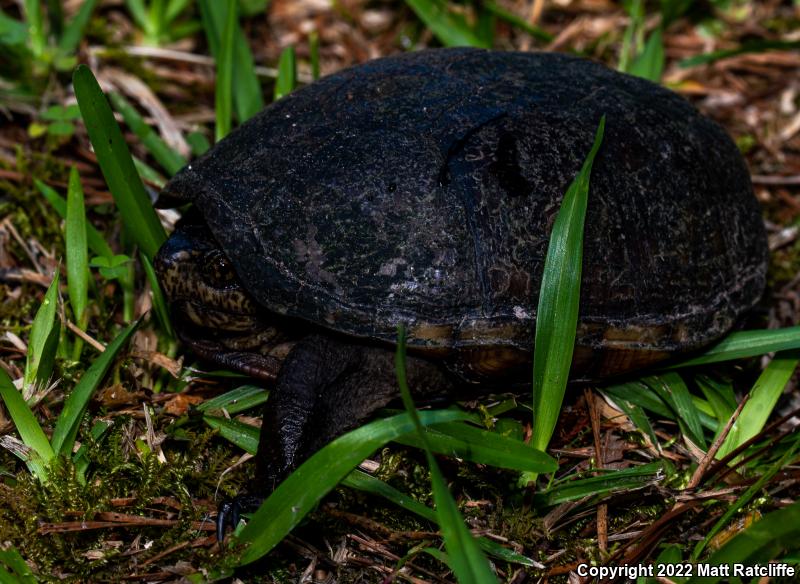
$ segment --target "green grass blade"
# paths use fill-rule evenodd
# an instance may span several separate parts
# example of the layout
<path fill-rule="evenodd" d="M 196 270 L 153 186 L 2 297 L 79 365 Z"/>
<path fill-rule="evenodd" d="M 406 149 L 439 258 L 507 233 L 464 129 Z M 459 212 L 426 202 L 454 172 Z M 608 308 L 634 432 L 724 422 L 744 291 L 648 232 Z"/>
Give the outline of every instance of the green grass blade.
<path fill-rule="evenodd" d="M 165 240 L 166 234 L 150 201 L 135 167 L 121 131 L 115 120 L 111 109 L 99 85 L 88 67 L 82 65 L 77 67 L 73 75 L 73 82 L 76 95 L 89 136 L 105 179 L 119 209 L 123 223 L 142 251 L 151 259 Z"/>
<path fill-rule="evenodd" d="M 287 46 L 282 50 L 279 61 L 278 74 L 274 90 L 274 100 L 277 100 L 293 91 L 296 86 L 296 60 L 294 48 L 291 46 Z"/>
<path fill-rule="evenodd" d="M 30 48 L 35 57 L 39 58 L 43 55 L 46 44 L 46 33 L 44 29 L 44 24 L 40 0 L 24 0 L 22 5 L 25 18 L 28 25 L 28 33 L 30 41 Z"/>
<path fill-rule="evenodd" d="M 650 442 L 655 448 L 659 448 L 659 443 L 654 430 L 647 416 L 641 407 L 629 401 L 622 399 L 612 400 L 628 417 L 634 425 L 643 435 L 647 437 Z"/>
<path fill-rule="evenodd" d="M 255 63 L 247 41 L 237 21 L 235 28 L 233 75 L 233 85 L 236 89 L 233 96 L 237 119 L 242 123 L 263 109 L 264 103 L 261 87 L 255 72 Z M 225 22 L 226 13 L 225 3 L 217 0 L 198 0 L 198 5 L 207 39 L 213 56 L 218 59 L 220 54 L 220 48 Z"/>
<path fill-rule="evenodd" d="M 73 314 L 79 327 L 85 329 L 84 317 L 88 301 L 89 272 L 84 195 L 78 172 L 76 167 L 72 167 L 70 174 L 67 199 L 66 235 L 65 239 L 67 263 L 68 291 Z"/>
<path fill-rule="evenodd" d="M 705 536 L 695 547 L 692 554 L 693 559 L 698 559 L 710 541 L 729 523 L 732 518 L 762 490 L 777 472 L 791 463 L 800 445 L 800 441 L 795 440 L 791 447 L 764 473 L 760 475 L 756 481 L 732 504 L 705 535 Z"/>
<path fill-rule="evenodd" d="M 605 121 L 603 115 L 597 129 L 593 145 L 580 171 L 566 192 L 552 230 L 539 295 L 534 350 L 533 383 L 533 404 L 534 420 L 531 444 L 535 449 L 546 450 L 555 427 L 565 391 L 574 348 L 578 314 L 583 246 L 583 227 L 588 198 L 590 176 L 594 159 L 602 143 Z"/>
<path fill-rule="evenodd" d="M 149 32 L 150 25 L 146 7 L 143 0 L 125 0 L 126 7 L 137 26 L 145 32 Z"/>
<path fill-rule="evenodd" d="M 51 441 L 53 450 L 68 457 L 71 453 L 79 427 L 81 419 L 92 396 L 102 381 L 120 349 L 125 345 L 139 325 L 139 321 L 135 321 L 121 331 L 105 350 L 91 365 L 69 395 L 57 420 Z"/>
<path fill-rule="evenodd" d="M 665 466 L 663 460 L 639 466 L 621 470 L 605 471 L 599 476 L 573 480 L 557 485 L 542 493 L 538 493 L 535 497 L 536 506 L 548 507 L 571 501 L 579 500 L 586 497 L 604 495 L 612 492 L 627 491 L 647 486 L 658 480 L 664 474 Z"/>
<path fill-rule="evenodd" d="M 367 457 L 386 443 L 414 429 L 413 423 L 406 413 L 389 418 L 375 421 L 338 438 L 314 454 L 296 470 L 278 487 L 253 516 L 236 541 L 249 546 L 239 560 L 239 565 L 251 563 L 268 552 L 288 534 L 317 503 L 320 499 Z M 468 414 L 452 410 L 421 412 L 422 422 L 427 425 L 466 419 Z"/>
<path fill-rule="evenodd" d="M 408 511 L 409 511 L 433 523 L 436 523 L 436 512 L 432 509 L 420 503 L 411 497 L 380 480 L 362 471 L 355 469 L 340 483 L 345 486 L 373 494 L 381 497 Z"/>
<path fill-rule="evenodd" d="M 68 55 L 75 52 L 83 36 L 84 29 L 89 21 L 97 3 L 97 0 L 85 0 L 72 20 L 68 25 L 59 39 L 58 44 L 58 50 L 61 54 Z"/>
<path fill-rule="evenodd" d="M 557 461 L 545 453 L 534 449 L 523 442 L 505 437 L 496 433 L 481 429 L 465 424 L 449 424 L 427 428 L 425 432 L 428 445 L 434 452 L 492 466 L 516 470 L 542 473 L 553 472 L 558 469 Z M 422 440 L 413 433 L 396 440 L 403 444 L 424 448 Z"/>
<path fill-rule="evenodd" d="M 526 32 L 536 39 L 540 41 L 548 43 L 554 40 L 554 36 L 540 28 L 532 25 L 529 22 L 515 14 L 499 6 L 493 1 L 483 3 L 484 8 L 503 20 L 516 27 Z"/>
<path fill-rule="evenodd" d="M 46 466 L 55 456 L 53 450 L 36 418 L 6 372 L 0 367 L 0 396 L 24 444 L 33 450 L 34 455 L 26 461 L 27 466 L 37 477 L 41 482 L 46 482 L 47 478 Z"/>
<path fill-rule="evenodd" d="M 714 363 L 731 360 L 756 356 L 768 353 L 793 349 L 800 349 L 800 326 L 779 329 L 735 332 L 728 335 L 723 339 L 699 355 L 668 366 L 665 368 L 673 369 Z"/>
<path fill-rule="evenodd" d="M 46 384 L 52 371 L 60 334 L 60 323 L 57 317 L 59 286 L 59 275 L 57 271 L 33 320 L 28 346 L 27 358 L 24 376 L 24 386 L 28 387 L 32 382 L 41 385 Z"/>
<path fill-rule="evenodd" d="M 797 540 L 800 536 L 800 502 L 795 502 L 787 507 L 774 511 L 738 534 L 707 559 L 705 563 L 714 566 L 729 566 L 736 564 L 751 566 L 758 564 L 764 565 L 770 560 L 775 558 L 785 549 L 796 549 Z M 730 581 L 725 577 L 700 577 L 694 576 L 686 584 L 713 584 Z"/>
<path fill-rule="evenodd" d="M 88 457 L 90 444 L 85 442 L 80 447 L 73 457 L 73 463 L 80 482 L 85 485 L 85 473 L 89 465 L 90 461 Z M 99 420 L 94 423 L 90 432 L 95 441 L 99 440 L 102 436 L 112 425 L 112 423 L 104 420 Z"/>
<path fill-rule="evenodd" d="M 220 51 L 216 60 L 217 72 L 215 98 L 216 122 L 215 139 L 217 143 L 230 132 L 232 125 L 233 68 L 234 64 L 234 35 L 238 15 L 236 2 L 227 2 L 227 8 L 220 43 Z"/>
<path fill-rule="evenodd" d="M 169 24 L 177 18 L 185 9 L 189 4 L 192 0 L 170 0 L 167 5 L 165 11 L 165 22 Z"/>
<path fill-rule="evenodd" d="M 785 387 L 791 378 L 800 360 L 800 351 L 794 350 L 777 354 L 764 370 L 755 383 L 750 393 L 750 398 L 742 410 L 717 454 L 717 458 L 721 458 L 760 432 L 766 423 Z"/>
<path fill-rule="evenodd" d="M 222 437 L 251 454 L 255 454 L 257 452 L 259 437 L 259 429 L 239 421 L 224 417 L 209 415 L 203 417 L 204 422 L 214 429 L 219 431 L 219 433 Z"/>
<path fill-rule="evenodd" d="M 0 45 L 7 47 L 12 47 L 25 45 L 29 37 L 28 29 L 24 23 L 17 20 L 6 15 L 0 7 Z"/>
<path fill-rule="evenodd" d="M 98 256 L 111 258 L 115 255 L 108 244 L 100 233 L 90 222 L 86 222 L 86 228 L 87 242 L 89 247 L 94 254 Z M 34 183 L 42 194 L 61 217 L 66 221 L 67 209 L 67 201 L 53 189 L 38 179 L 34 179 Z"/>
<path fill-rule="evenodd" d="M 643 49 L 635 58 L 631 64 L 628 73 L 638 76 L 656 83 L 660 82 L 665 64 L 665 58 L 662 32 L 660 27 L 654 30 L 647 40 Z"/>
<path fill-rule="evenodd" d="M 449 560 L 449 564 L 461 584 L 497 582 L 487 560 L 473 536 L 467 528 L 433 455 L 427 437 L 412 399 L 406 378 L 405 349 L 405 329 L 400 325 L 398 332 L 398 341 L 395 359 L 397 380 L 404 406 L 413 423 L 416 433 L 423 445 L 430 470 L 434 501 L 436 505 L 437 522 L 440 528 Z"/>
<path fill-rule="evenodd" d="M 408 5 L 433 33 L 444 46 L 469 46 L 483 48 L 490 48 L 466 23 L 463 19 L 458 18 L 448 10 L 446 3 L 439 0 L 405 0 Z"/>
<path fill-rule="evenodd" d="M 668 404 L 675 414 L 680 427 L 683 434 L 697 446 L 705 450 L 707 445 L 704 435 L 699 413 L 694 404 L 687 385 L 677 373 L 667 373 L 662 375 L 645 378 L 644 382 L 659 395 L 664 402 Z"/>
<path fill-rule="evenodd" d="M 260 387 L 253 385 L 245 385 L 213 398 L 204 402 L 197 407 L 198 411 L 211 414 L 225 410 L 229 415 L 233 415 L 261 405 L 267 401 L 269 395 L 268 391 Z"/>
<path fill-rule="evenodd" d="M 352 472 L 342 481 L 342 485 L 379 496 L 431 522 L 436 524 L 436 512 L 386 483 L 357 469 Z M 532 559 L 508 549 L 489 539 L 482 537 L 478 539 L 478 543 L 485 552 L 501 560 L 528 566 L 535 566 L 536 562 Z"/>
<path fill-rule="evenodd" d="M 170 339 L 175 339 L 175 333 L 170 321 L 168 306 L 152 264 L 148 258 L 142 253 L 140 257 L 151 290 L 152 302 L 156 317 L 162 329 Z"/>
<path fill-rule="evenodd" d="M 622 399 L 654 413 L 661 417 L 672 420 L 678 420 L 674 405 L 665 400 L 666 395 L 638 381 L 604 387 L 601 391 L 617 403 Z M 710 416 L 700 409 L 695 411 L 702 427 L 715 431 L 719 429 L 719 422 L 714 418 Z"/>
<path fill-rule="evenodd" d="M 125 122 L 160 165 L 171 177 L 187 164 L 187 160 L 163 141 L 160 137 L 144 120 L 130 103 L 119 93 L 113 92 L 109 94 L 109 98 L 114 107 L 122 116 Z"/>
<path fill-rule="evenodd" d="M 34 574 L 18 550 L 12 546 L 8 548 L 0 550 L 0 562 L 6 566 L 14 573 L 13 580 L 8 581 L 16 584 L 36 584 L 37 580 Z"/>
<path fill-rule="evenodd" d="M 52 36 L 59 38 L 62 34 L 64 22 L 64 17 L 62 4 L 63 0 L 45 0 L 47 11 L 49 31 Z"/>
<path fill-rule="evenodd" d="M 309 36 L 310 59 L 312 79 L 315 80 L 319 79 L 320 75 L 319 46 L 319 35 L 317 31 L 312 31 Z"/>

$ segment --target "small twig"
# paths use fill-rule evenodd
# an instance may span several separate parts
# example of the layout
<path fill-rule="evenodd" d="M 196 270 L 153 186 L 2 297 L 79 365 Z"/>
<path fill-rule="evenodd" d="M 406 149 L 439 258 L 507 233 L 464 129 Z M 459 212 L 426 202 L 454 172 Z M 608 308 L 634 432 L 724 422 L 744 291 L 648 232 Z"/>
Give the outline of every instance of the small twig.
<path fill-rule="evenodd" d="M 597 470 L 603 469 L 604 464 L 604 458 L 601 444 L 600 427 L 600 420 L 593 394 L 590 390 L 584 389 L 584 396 L 586 400 L 591 422 L 593 435 L 596 465 Z M 606 503 L 602 503 L 597 506 L 597 525 L 598 547 L 601 552 L 605 553 L 608 548 L 608 507 Z M 596 476 L 600 473 L 595 472 Z"/>
<path fill-rule="evenodd" d="M 89 344 L 99 352 L 101 353 L 105 351 L 106 347 L 101 343 L 92 337 L 82 330 L 69 320 L 67 318 L 66 323 L 67 328 L 82 339 L 88 344 Z"/>
<path fill-rule="evenodd" d="M 215 60 L 211 57 L 178 50 L 155 47 L 139 46 L 125 46 L 121 49 L 132 56 L 178 61 L 211 67 L 215 67 Z M 255 66 L 253 69 L 256 75 L 271 79 L 277 79 L 279 71 L 275 68 L 260 66 Z M 104 46 L 92 46 L 88 48 L 91 55 L 101 56 L 109 50 Z M 304 84 L 309 84 L 313 82 L 312 76 L 306 73 L 298 72 L 297 77 L 298 81 Z"/>
<path fill-rule="evenodd" d="M 703 477 L 729 433 L 733 425 L 738 418 L 744 406 L 750 398 L 749 392 L 744 397 L 739 404 L 726 423 L 725 427 L 704 456 L 687 485 L 687 489 L 694 489 L 699 485 Z"/>
<path fill-rule="evenodd" d="M 774 185 L 800 185 L 800 175 L 791 175 L 787 176 L 775 175 L 752 175 L 751 180 L 753 184 Z"/>

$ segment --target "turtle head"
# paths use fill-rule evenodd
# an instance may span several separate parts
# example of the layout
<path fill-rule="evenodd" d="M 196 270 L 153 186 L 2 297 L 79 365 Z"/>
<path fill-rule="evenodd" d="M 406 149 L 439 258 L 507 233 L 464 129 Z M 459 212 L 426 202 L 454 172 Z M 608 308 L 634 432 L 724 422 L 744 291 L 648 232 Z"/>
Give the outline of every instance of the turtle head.
<path fill-rule="evenodd" d="M 217 330 L 235 332 L 253 331 L 259 329 L 258 307 L 242 285 L 230 260 L 214 239 L 205 224 L 191 216 L 180 222 L 171 236 L 162 246 L 155 258 L 154 265 L 160 282 L 175 315 L 194 325 Z"/>

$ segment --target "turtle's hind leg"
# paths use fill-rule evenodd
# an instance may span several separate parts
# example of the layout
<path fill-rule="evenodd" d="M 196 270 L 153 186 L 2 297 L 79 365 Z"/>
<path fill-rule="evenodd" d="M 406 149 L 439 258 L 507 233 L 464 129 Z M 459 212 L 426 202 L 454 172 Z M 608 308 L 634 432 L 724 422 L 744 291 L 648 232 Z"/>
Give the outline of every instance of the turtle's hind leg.
<path fill-rule="evenodd" d="M 256 488 L 268 494 L 296 467 L 315 452 L 337 437 L 357 427 L 375 411 L 399 397 L 393 348 L 359 344 L 321 335 L 312 335 L 299 342 L 291 351 L 281 369 L 274 390 L 265 406 L 257 459 Z M 438 365 L 417 357 L 406 357 L 408 385 L 416 396 L 447 394 L 454 388 L 453 382 Z"/>
<path fill-rule="evenodd" d="M 288 355 L 279 372 L 275 387 L 265 405 L 259 446 L 256 458 L 256 477 L 244 494 L 232 502 L 223 502 L 217 522 L 219 535 L 240 512 L 250 511 L 302 462 L 333 439 L 358 426 L 375 411 L 400 396 L 396 379 L 393 349 L 350 342 L 323 335 L 311 335 L 298 342 Z M 455 387 L 453 380 L 437 365 L 421 358 L 410 356 L 406 360 L 408 384 L 413 394 L 420 398 L 450 393 Z"/>

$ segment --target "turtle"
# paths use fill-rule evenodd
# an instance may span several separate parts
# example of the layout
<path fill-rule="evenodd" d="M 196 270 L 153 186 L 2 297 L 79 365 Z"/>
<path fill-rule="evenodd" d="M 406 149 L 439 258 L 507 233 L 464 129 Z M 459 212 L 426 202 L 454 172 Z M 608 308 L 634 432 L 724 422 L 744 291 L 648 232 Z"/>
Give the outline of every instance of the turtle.
<path fill-rule="evenodd" d="M 764 228 L 747 167 L 727 132 L 671 90 L 583 58 L 561 54 L 456 48 L 423 50 L 373 60 L 323 78 L 276 101 L 176 174 L 161 193 L 161 206 L 192 205 L 154 260 L 181 339 L 199 356 L 274 384 L 265 407 L 254 480 L 240 501 L 263 497 L 313 452 L 399 397 L 393 362 L 398 325 L 407 328 L 408 380 L 413 394 L 423 400 L 448 399 L 523 386 L 529 380 L 539 291 L 551 227 L 565 192 L 590 149 L 600 117 L 606 115 L 605 135 L 593 167 L 586 215 L 579 320 L 570 379 L 577 381 L 599 380 L 640 370 L 674 355 L 697 350 L 720 338 L 758 301 L 764 289 L 768 252 Z M 219 516 L 220 530 L 237 510 L 227 506 Z"/>

